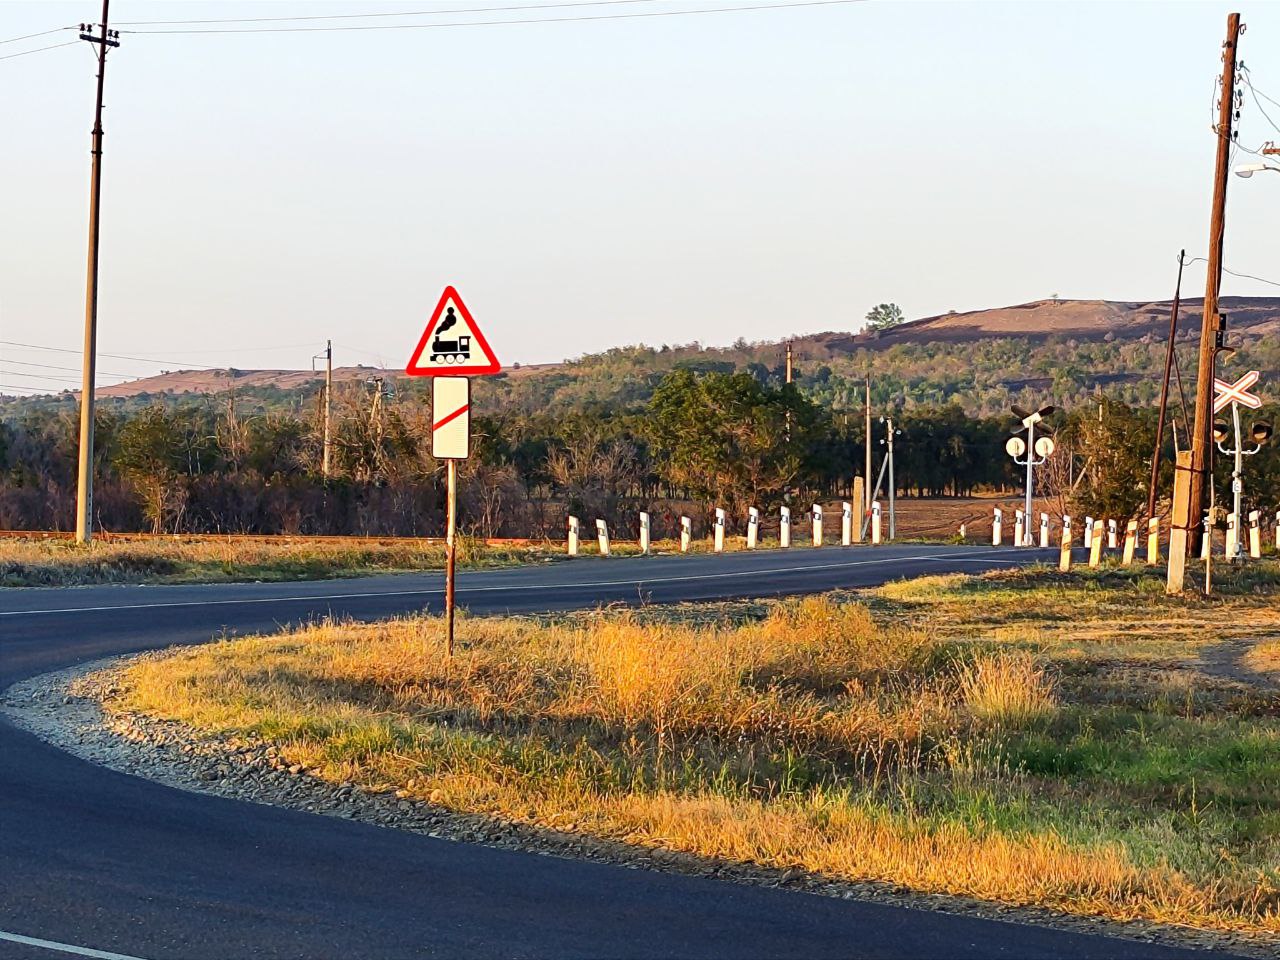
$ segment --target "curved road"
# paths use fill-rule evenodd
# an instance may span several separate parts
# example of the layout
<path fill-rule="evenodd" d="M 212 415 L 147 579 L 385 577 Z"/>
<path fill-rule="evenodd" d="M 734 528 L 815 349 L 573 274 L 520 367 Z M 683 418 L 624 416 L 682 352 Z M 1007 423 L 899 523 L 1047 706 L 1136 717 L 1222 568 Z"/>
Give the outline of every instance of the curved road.
<path fill-rule="evenodd" d="M 111 956 L 160 960 L 165 958 L 652 957 L 1019 957 L 1126 958 L 1205 957 L 1203 953 L 1082 934 L 466 845 L 335 819 L 183 792 L 79 761 L 0 719 L 0 957 Z M 442 578 L 433 574 L 287 584 L 0 590 L 0 690 L 25 677 L 108 656 L 332 615 L 369 619 L 440 606 Z M 884 548 L 769 551 L 711 556 L 598 559 L 459 575 L 459 601 L 478 613 L 537 611 L 643 600 L 658 602 L 801 593 L 955 570 L 976 571 L 1044 556 L 1039 552 L 895 544 Z"/>

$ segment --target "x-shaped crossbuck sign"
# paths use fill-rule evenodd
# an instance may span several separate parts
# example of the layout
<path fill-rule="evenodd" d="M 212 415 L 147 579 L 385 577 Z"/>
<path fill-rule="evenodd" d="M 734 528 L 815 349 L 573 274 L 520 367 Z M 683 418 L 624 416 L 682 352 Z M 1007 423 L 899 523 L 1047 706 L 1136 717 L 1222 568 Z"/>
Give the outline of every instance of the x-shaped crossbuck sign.
<path fill-rule="evenodd" d="M 1213 409 L 1215 415 L 1234 402 L 1254 410 L 1260 408 L 1263 404 L 1258 396 L 1247 391 L 1259 380 L 1260 374 L 1255 370 L 1245 374 L 1233 383 L 1228 383 L 1220 379 L 1215 378 L 1214 384 L 1216 396 Z"/>

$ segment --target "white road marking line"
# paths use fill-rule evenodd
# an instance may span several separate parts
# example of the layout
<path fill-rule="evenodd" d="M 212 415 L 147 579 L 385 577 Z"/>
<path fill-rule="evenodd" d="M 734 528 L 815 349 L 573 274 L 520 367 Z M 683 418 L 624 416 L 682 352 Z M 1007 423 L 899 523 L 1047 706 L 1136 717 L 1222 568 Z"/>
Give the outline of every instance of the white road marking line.
<path fill-rule="evenodd" d="M 100 960 L 142 960 L 142 958 L 63 943 L 24 936 L 17 934 L 0 931 L 0 940 L 12 942 L 36 948 Z"/>
<path fill-rule="evenodd" d="M 988 553 L 935 556 L 899 556 L 862 560 L 693 575 L 576 582 L 557 584 L 515 584 L 503 586 L 471 586 L 461 583 L 459 589 L 468 593 L 510 592 L 577 587 L 625 586 L 727 579 L 905 562 L 972 562 L 1018 564 L 1023 560 L 997 559 Z M 218 606 L 355 599 L 387 598 L 443 594 L 443 587 L 423 590 L 388 591 L 292 596 L 180 601 L 92 606 L 34 610 L 0 611 L 0 617 L 12 617 L 124 610 Z"/>

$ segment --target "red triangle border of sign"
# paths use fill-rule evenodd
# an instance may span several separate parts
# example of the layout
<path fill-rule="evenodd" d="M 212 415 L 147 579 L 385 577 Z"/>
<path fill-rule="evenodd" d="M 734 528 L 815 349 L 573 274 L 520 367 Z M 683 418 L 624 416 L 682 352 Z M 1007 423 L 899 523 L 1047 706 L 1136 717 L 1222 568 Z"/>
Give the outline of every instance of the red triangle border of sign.
<path fill-rule="evenodd" d="M 446 286 L 405 369 L 407 376 L 447 376 L 490 375 L 502 372 L 501 365 L 466 305 L 454 287 Z M 462 367 L 443 367 L 421 368 L 417 366 L 428 346 L 428 342 L 447 305 L 450 300 L 454 302 L 471 330 L 476 343 L 489 363 Z"/>

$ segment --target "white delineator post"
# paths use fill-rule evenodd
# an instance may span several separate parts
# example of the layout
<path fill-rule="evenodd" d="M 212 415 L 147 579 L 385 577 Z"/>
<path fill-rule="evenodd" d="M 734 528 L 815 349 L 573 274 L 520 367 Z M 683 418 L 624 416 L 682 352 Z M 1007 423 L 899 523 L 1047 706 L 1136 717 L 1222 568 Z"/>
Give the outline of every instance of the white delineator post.
<path fill-rule="evenodd" d="M 1209 560 L 1212 547 L 1212 525 L 1211 518 L 1207 512 L 1202 522 L 1203 528 L 1201 558 L 1203 560 Z"/>
<path fill-rule="evenodd" d="M 780 547 L 789 549 L 791 540 L 791 512 L 789 507 L 783 506 L 780 509 Z"/>
<path fill-rule="evenodd" d="M 1013 540 L 1013 545 L 1019 547 L 1023 546 L 1027 543 L 1024 517 L 1024 513 L 1022 509 L 1015 509 L 1015 530 Z"/>
<path fill-rule="evenodd" d="M 842 546 L 850 546 L 852 543 L 852 533 L 853 529 L 852 520 L 852 507 L 851 503 L 846 501 L 842 503 L 841 526 L 841 540 Z"/>
<path fill-rule="evenodd" d="M 602 519 L 597 519 L 596 524 L 599 549 L 601 556 L 608 557 L 610 554 L 610 545 L 608 529 L 606 521 Z"/>
<path fill-rule="evenodd" d="M 993 546 L 1000 546 L 1002 542 L 1002 511 L 1000 507 L 995 507 L 993 516 L 992 539 Z"/>
<path fill-rule="evenodd" d="M 757 508 L 751 507 L 749 512 L 746 541 L 748 549 L 754 549 L 758 546 L 759 532 L 759 512 Z"/>
<path fill-rule="evenodd" d="M 1137 532 L 1138 524 L 1137 520 L 1131 520 L 1127 522 L 1124 546 L 1123 559 L 1122 561 L 1125 566 L 1132 565 L 1137 542 Z"/>
<path fill-rule="evenodd" d="M 1071 569 L 1073 533 L 1069 514 L 1063 516 L 1062 529 L 1059 564 L 1060 571 L 1067 572 Z"/>
<path fill-rule="evenodd" d="M 573 515 L 568 518 L 568 528 L 567 551 L 568 555 L 572 557 L 577 556 L 579 551 L 579 540 L 580 530 L 579 519 Z"/>
<path fill-rule="evenodd" d="M 1249 514 L 1249 554 L 1252 559 L 1260 559 L 1261 555 L 1261 534 L 1260 511 L 1256 510 L 1252 510 Z"/>
<path fill-rule="evenodd" d="M 691 519 L 687 516 L 680 516 L 680 549 L 682 553 L 688 553 L 690 548 L 692 537 L 692 530 Z"/>
<path fill-rule="evenodd" d="M 1239 539 L 1238 522 L 1236 512 L 1228 513 L 1225 543 L 1225 556 L 1228 561 L 1237 559 L 1237 544 Z"/>
<path fill-rule="evenodd" d="M 639 517 L 639 541 L 642 554 L 649 555 L 651 551 L 651 524 L 649 512 L 640 512 Z"/>
<path fill-rule="evenodd" d="M 882 541 L 882 534 L 881 507 L 879 501 L 873 501 L 872 505 L 871 528 L 871 541 L 873 545 L 879 545 Z"/>
<path fill-rule="evenodd" d="M 1114 518 L 1107 521 L 1107 543 L 1108 549 L 1115 550 L 1118 546 L 1118 531 L 1117 522 Z"/>
<path fill-rule="evenodd" d="M 725 528 L 726 516 L 725 510 L 721 508 L 716 508 L 715 513 L 714 544 L 714 551 L 717 553 L 722 553 L 724 549 Z"/>
<path fill-rule="evenodd" d="M 1040 526 L 1040 548 L 1048 548 L 1050 545 L 1050 516 L 1046 513 L 1042 512 Z"/>
<path fill-rule="evenodd" d="M 1150 565 L 1156 565 L 1159 561 L 1159 527 L 1160 523 L 1159 518 L 1153 517 L 1148 519 L 1147 542 L 1147 563 Z"/>
<path fill-rule="evenodd" d="M 812 508 L 812 528 L 813 544 L 816 548 L 822 546 L 823 534 L 823 513 L 821 505 L 815 503 Z"/>
<path fill-rule="evenodd" d="M 1086 515 L 1083 536 L 1083 545 L 1085 549 L 1091 549 L 1095 524 L 1094 518 Z"/>
<path fill-rule="evenodd" d="M 1280 550 L 1280 510 L 1278 510 L 1275 519 L 1275 546 L 1278 552 Z"/>

